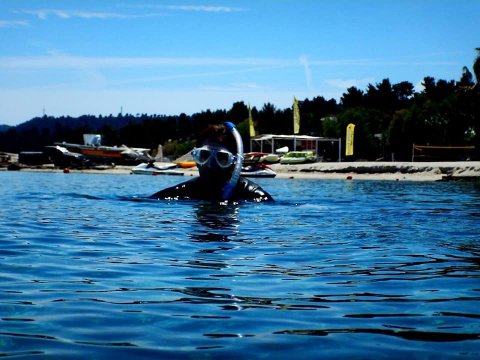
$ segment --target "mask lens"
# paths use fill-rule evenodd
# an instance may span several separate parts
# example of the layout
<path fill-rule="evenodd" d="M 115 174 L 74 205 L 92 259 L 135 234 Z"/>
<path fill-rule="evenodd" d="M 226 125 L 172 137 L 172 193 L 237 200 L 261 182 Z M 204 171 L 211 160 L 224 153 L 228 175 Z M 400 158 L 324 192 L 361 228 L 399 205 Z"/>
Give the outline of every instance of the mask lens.
<path fill-rule="evenodd" d="M 218 165 L 223 168 L 229 167 L 233 162 L 233 158 L 232 154 L 223 151 L 219 151 L 218 153 L 217 151 L 216 157 Z"/>
<path fill-rule="evenodd" d="M 206 163 L 208 160 L 211 154 L 209 150 L 205 149 L 199 149 L 198 154 L 198 162 L 202 164 Z"/>
<path fill-rule="evenodd" d="M 208 149 L 204 148 L 197 148 L 192 151 L 192 156 L 195 162 L 200 165 L 203 165 L 209 160 L 210 156 L 210 152 Z"/>

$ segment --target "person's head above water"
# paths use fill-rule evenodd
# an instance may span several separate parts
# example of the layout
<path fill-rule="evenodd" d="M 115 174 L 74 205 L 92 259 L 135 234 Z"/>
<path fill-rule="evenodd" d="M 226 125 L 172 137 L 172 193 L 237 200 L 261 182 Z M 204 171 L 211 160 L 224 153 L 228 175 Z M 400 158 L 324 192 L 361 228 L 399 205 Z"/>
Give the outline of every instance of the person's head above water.
<path fill-rule="evenodd" d="M 200 135 L 197 142 L 197 146 L 192 152 L 192 156 L 198 167 L 200 177 L 208 182 L 213 186 L 225 186 L 229 181 L 236 182 L 235 176 L 237 171 L 242 166 L 243 147 L 240 136 L 234 125 L 230 123 L 218 125 L 209 125 Z"/>
<path fill-rule="evenodd" d="M 195 199 L 219 202 L 244 200 L 251 201 L 273 201 L 272 197 L 258 185 L 251 181 L 240 176 L 243 163 L 243 144 L 240 134 L 233 123 L 227 122 L 222 125 L 211 125 L 200 133 L 196 148 L 192 150 L 192 156 L 197 165 L 200 176 L 179 184 L 162 190 L 150 196 L 151 198 L 172 200 L 187 199 Z"/>
<path fill-rule="evenodd" d="M 232 132 L 223 124 L 211 124 L 200 132 L 197 141 L 196 146 L 197 148 L 210 143 L 214 143 L 219 144 L 225 148 L 232 153 L 237 153 L 237 147 L 236 140 Z"/>

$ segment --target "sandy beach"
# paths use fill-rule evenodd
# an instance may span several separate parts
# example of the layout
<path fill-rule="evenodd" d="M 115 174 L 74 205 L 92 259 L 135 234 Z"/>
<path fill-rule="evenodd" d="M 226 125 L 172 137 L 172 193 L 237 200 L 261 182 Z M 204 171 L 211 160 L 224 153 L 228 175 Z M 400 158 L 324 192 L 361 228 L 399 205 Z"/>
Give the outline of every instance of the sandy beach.
<path fill-rule="evenodd" d="M 273 164 L 269 166 L 277 173 L 277 178 L 302 179 L 337 179 L 360 180 L 418 181 L 439 181 L 443 180 L 464 181 L 480 181 L 480 161 L 466 161 L 464 162 L 339 162 L 323 162 L 293 165 Z M 68 169 L 72 173 L 97 173 L 125 175 L 130 174 L 131 166 L 116 166 L 82 170 Z M 63 169 L 56 169 L 48 167 L 22 169 L 21 171 L 40 171 L 63 172 Z M 184 176 L 198 176 L 197 167 L 188 169 L 179 169 L 184 172 Z"/>
<path fill-rule="evenodd" d="M 384 180 L 422 181 L 459 180 L 469 180 L 476 179 L 480 180 L 480 161 L 473 162 L 350 162 L 322 163 L 291 165 L 285 165 L 275 164 L 271 167 L 278 173 L 277 177 L 302 178 L 331 179 Z"/>

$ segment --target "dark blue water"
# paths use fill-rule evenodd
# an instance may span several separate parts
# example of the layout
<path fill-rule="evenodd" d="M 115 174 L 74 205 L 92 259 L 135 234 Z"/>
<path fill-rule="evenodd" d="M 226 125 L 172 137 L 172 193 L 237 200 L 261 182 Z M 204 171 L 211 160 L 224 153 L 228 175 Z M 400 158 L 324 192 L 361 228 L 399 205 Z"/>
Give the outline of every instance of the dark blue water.
<path fill-rule="evenodd" d="M 273 204 L 246 203 L 226 206 L 194 202 L 171 202 L 141 199 L 165 187 L 186 179 L 179 177 L 1 172 L 0 181 L 0 356 L 53 359 L 169 358 L 217 359 L 418 358 L 479 358 L 480 352 L 480 189 L 479 184 L 267 179 L 258 182 L 278 200 Z"/>

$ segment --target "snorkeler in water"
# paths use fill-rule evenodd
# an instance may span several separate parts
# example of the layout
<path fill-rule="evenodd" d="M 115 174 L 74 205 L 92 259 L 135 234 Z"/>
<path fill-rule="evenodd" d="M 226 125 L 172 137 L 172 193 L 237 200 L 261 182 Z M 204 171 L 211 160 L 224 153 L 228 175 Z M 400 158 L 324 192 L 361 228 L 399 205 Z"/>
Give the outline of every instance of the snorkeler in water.
<path fill-rule="evenodd" d="M 190 199 L 216 201 L 231 201 L 246 200 L 259 202 L 264 201 L 273 201 L 273 197 L 255 183 L 239 175 L 243 164 L 243 143 L 238 131 L 233 123 L 227 122 L 222 125 L 210 125 L 201 135 L 198 142 L 198 147 L 192 150 L 192 156 L 198 167 L 199 176 L 193 179 L 165 189 L 154 194 L 149 198 L 173 200 Z"/>

